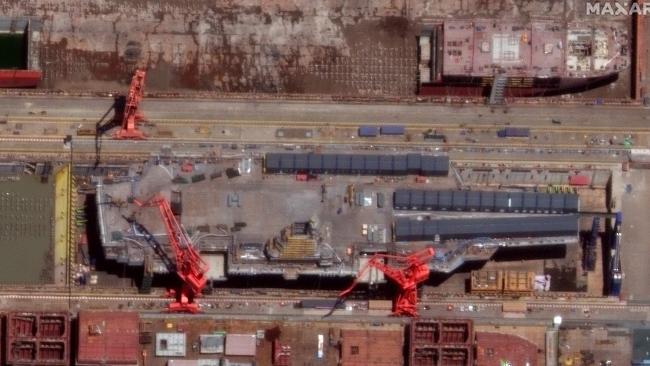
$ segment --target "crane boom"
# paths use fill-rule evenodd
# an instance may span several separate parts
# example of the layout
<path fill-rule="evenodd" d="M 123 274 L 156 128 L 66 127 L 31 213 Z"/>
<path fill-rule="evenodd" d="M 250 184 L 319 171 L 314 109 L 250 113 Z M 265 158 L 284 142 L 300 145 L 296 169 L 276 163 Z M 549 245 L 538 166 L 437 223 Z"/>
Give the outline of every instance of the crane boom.
<path fill-rule="evenodd" d="M 121 125 L 121 129 L 115 133 L 114 138 L 119 139 L 129 139 L 140 140 L 145 139 L 143 132 L 137 129 L 136 123 L 144 119 L 139 110 L 139 105 L 144 94 L 144 84 L 146 73 L 146 71 L 137 69 L 132 78 L 125 105 Z"/>
<path fill-rule="evenodd" d="M 177 220 L 173 213 L 169 201 L 162 196 L 158 195 L 145 203 L 139 202 L 137 199 L 133 201 L 139 206 L 156 206 L 158 209 L 163 220 L 169 243 L 175 254 L 176 273 L 183 282 L 182 288 L 176 292 L 177 301 L 169 305 L 169 310 L 176 312 L 188 312 L 195 313 L 199 310 L 197 305 L 194 300 L 201 292 L 207 281 L 206 273 L 208 269 L 208 265 L 203 261 L 198 253 L 195 249 L 187 233 Z"/>
<path fill-rule="evenodd" d="M 427 280 L 430 272 L 428 265 L 428 261 L 432 258 L 435 253 L 434 248 L 427 248 L 427 249 L 413 253 L 407 256 L 398 255 L 378 254 L 373 255 L 368 261 L 365 266 L 360 269 L 356 278 L 350 286 L 339 294 L 339 299 L 347 296 L 356 286 L 359 280 L 371 267 L 381 271 L 399 287 L 399 292 L 393 304 L 393 315 L 417 316 L 417 285 Z M 387 264 L 386 260 L 392 260 L 401 266 L 399 268 Z"/>

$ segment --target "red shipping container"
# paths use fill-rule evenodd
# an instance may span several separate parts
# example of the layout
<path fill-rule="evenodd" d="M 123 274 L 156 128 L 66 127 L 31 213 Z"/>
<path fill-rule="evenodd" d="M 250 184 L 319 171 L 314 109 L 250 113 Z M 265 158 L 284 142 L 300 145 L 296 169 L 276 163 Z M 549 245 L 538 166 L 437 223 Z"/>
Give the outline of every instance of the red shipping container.
<path fill-rule="evenodd" d="M 573 186 L 586 186 L 590 184 L 590 177 L 589 177 L 585 175 L 572 175 L 570 176 L 569 177 L 569 184 Z"/>

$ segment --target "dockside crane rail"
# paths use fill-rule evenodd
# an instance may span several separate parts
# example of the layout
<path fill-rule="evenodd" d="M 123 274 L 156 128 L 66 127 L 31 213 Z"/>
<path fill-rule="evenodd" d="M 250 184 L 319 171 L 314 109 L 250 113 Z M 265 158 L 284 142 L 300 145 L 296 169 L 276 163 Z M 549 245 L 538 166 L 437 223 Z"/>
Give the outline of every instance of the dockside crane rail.
<path fill-rule="evenodd" d="M 199 312 L 198 306 L 193 300 L 200 295 L 207 282 L 207 277 L 208 265 L 203 261 L 193 245 L 187 233 L 173 214 L 171 207 L 167 199 L 160 195 L 157 195 L 144 203 L 133 198 L 133 202 L 140 207 L 145 207 L 154 206 L 158 208 L 163 220 L 169 243 L 173 250 L 175 255 L 175 264 L 176 272 L 183 284 L 180 289 L 175 291 L 176 301 L 169 305 L 169 310 L 173 312 L 184 312 L 195 313 Z"/>
<path fill-rule="evenodd" d="M 393 303 L 393 315 L 400 316 L 404 316 L 417 317 L 417 286 L 428 279 L 430 271 L 428 263 L 433 257 L 435 253 L 434 248 L 429 248 L 407 255 L 391 255 L 378 253 L 372 256 L 365 265 L 359 271 L 357 276 L 351 285 L 339 294 L 339 298 L 342 299 L 349 295 L 356 286 L 359 280 L 372 268 L 379 270 L 398 286 L 398 293 Z M 387 263 L 389 261 L 395 262 L 395 266 Z"/>
<path fill-rule="evenodd" d="M 145 119 L 139 110 L 139 106 L 144 94 L 144 83 L 146 74 L 146 70 L 137 69 L 133 75 L 127 96 L 121 123 L 121 129 L 115 133 L 114 138 L 124 140 L 124 139 L 139 140 L 145 139 L 144 133 L 137 128 L 137 123 Z"/>

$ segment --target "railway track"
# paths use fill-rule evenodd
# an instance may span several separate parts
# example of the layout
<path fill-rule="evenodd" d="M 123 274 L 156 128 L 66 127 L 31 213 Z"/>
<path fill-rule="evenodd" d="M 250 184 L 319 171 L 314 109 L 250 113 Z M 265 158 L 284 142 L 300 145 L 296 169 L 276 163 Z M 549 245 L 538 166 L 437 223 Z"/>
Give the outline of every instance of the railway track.
<path fill-rule="evenodd" d="M 630 150 L 622 146 L 587 146 L 583 144 L 562 144 L 540 143 L 533 144 L 523 141 L 472 143 L 437 143 L 414 141 L 371 141 L 356 139 L 337 140 L 331 139 L 293 139 L 289 141 L 260 139 L 248 139 L 244 141 L 240 138 L 219 138 L 203 137 L 167 138 L 153 137 L 142 141 L 125 141 L 106 139 L 102 139 L 102 152 L 109 153 L 106 149 L 112 146 L 140 146 L 147 145 L 152 148 L 160 147 L 164 145 L 194 144 L 198 147 L 211 148 L 204 144 L 226 144 L 239 143 L 282 146 L 293 145 L 316 145 L 321 144 L 366 147 L 370 144 L 375 151 L 384 148 L 419 148 L 446 151 L 457 149 L 504 149 L 513 150 L 517 149 L 528 150 L 554 150 L 571 149 L 583 151 L 608 151 L 626 153 Z M 54 152 L 59 153 L 64 150 L 62 143 L 66 135 L 60 135 L 44 137 L 36 135 L 31 136 L 11 137 L 0 137 L 0 143 L 54 144 L 60 144 L 61 148 L 27 147 L 0 147 L 0 151 L 15 152 L 35 151 L 40 152 Z M 82 153 L 84 148 L 95 148 L 95 137 L 89 136 L 76 136 L 75 141 L 75 151 Z M 128 150 L 120 149 L 120 153 L 150 155 L 154 150 Z"/>
<path fill-rule="evenodd" d="M 152 126 L 175 126 L 187 128 L 192 127 L 227 127 L 236 128 L 240 127 L 251 128 L 314 128 L 333 127 L 347 129 L 356 129 L 361 125 L 367 124 L 379 126 L 395 125 L 392 123 L 379 121 L 370 123 L 343 121 L 330 122 L 310 121 L 248 120 L 235 120 L 231 119 L 225 120 L 217 119 L 213 120 L 201 119 L 151 119 L 148 123 Z M 597 134 L 602 133 L 627 133 L 650 134 L 650 127 L 626 127 L 615 124 L 611 126 L 567 125 L 552 125 L 529 124 L 523 123 L 517 123 L 516 128 L 530 128 L 532 132 L 579 133 Z M 416 130 L 421 133 L 423 129 L 434 128 L 449 131 L 461 131 L 471 129 L 478 131 L 494 131 L 510 126 L 505 123 L 498 124 L 448 123 L 411 123 L 407 122 L 401 123 L 409 132 Z M 96 121 L 87 118 L 75 117 L 69 118 L 65 117 L 31 116 L 9 116 L 5 118 L 6 123 L 38 124 L 51 125 L 86 125 L 91 124 L 94 128 Z"/>

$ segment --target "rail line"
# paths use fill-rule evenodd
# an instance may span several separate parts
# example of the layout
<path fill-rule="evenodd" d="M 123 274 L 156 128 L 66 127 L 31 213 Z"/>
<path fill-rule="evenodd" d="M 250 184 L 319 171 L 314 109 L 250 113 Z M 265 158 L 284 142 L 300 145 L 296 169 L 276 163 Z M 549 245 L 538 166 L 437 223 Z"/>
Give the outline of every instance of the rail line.
<path fill-rule="evenodd" d="M 159 119 L 150 119 L 149 123 L 153 126 L 157 125 L 191 127 L 211 126 L 228 127 L 301 128 L 315 128 L 330 127 L 355 129 L 362 125 L 373 125 L 380 126 L 395 125 L 392 123 L 379 121 L 371 123 L 340 121 L 301 121 L 287 120 L 283 121 L 275 120 L 246 120 L 170 119 L 163 118 Z M 550 120 L 548 125 L 517 123 L 515 127 L 529 128 L 534 131 L 565 133 L 637 133 L 650 134 L 650 127 L 622 127 L 615 124 L 610 127 L 600 126 L 577 126 L 572 124 L 562 125 L 551 125 Z M 19 116 L 9 116 L 4 120 L 8 123 L 69 125 L 76 124 L 90 124 L 95 125 L 96 121 L 86 118 L 77 117 Z M 479 130 L 492 130 L 510 126 L 510 124 L 502 123 L 477 124 L 469 123 L 422 123 L 407 122 L 399 124 L 408 129 L 438 128 L 447 130 L 458 131 L 470 129 Z"/>
<path fill-rule="evenodd" d="M 375 150 L 384 147 L 410 147 L 448 149 L 473 149 L 477 148 L 506 149 L 525 149 L 529 150 L 540 149 L 552 150 L 557 149 L 575 149 L 595 151 L 600 150 L 626 152 L 630 149 L 622 146 L 599 145 L 589 146 L 585 144 L 532 144 L 528 142 L 511 141 L 494 143 L 490 142 L 478 143 L 442 143 L 435 144 L 430 142 L 410 141 L 372 141 L 357 139 L 338 140 L 334 139 L 292 139 L 288 141 L 260 139 L 246 139 L 245 141 L 240 138 L 187 137 L 182 138 L 158 137 L 152 137 L 145 140 L 135 142 L 106 139 L 102 139 L 102 146 L 107 147 L 103 144 L 118 144 L 123 145 L 134 144 L 159 144 L 163 145 L 188 143 L 193 144 L 198 144 L 240 143 L 283 146 L 292 145 L 305 145 L 324 144 L 333 145 L 366 146 L 371 145 Z M 0 137 L 0 142 L 29 143 L 62 143 L 64 135 L 56 135 L 45 137 L 37 135 L 25 135 L 20 137 Z M 80 142 L 90 142 L 95 143 L 95 136 L 76 136 L 75 141 Z M 13 148 L 3 148 L 8 151 Z"/>

